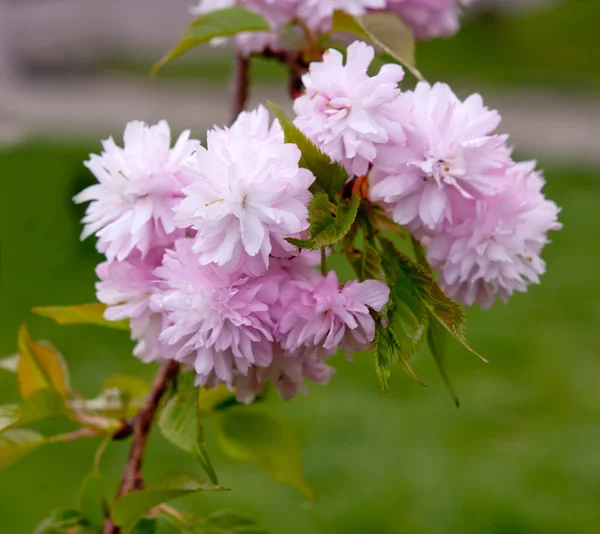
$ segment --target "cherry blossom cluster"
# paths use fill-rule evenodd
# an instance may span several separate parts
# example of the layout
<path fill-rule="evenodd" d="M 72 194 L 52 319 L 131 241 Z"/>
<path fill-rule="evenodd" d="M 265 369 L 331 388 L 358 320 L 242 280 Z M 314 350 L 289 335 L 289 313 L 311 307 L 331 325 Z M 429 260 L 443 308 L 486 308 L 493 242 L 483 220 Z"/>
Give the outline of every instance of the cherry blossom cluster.
<path fill-rule="evenodd" d="M 277 50 L 280 46 L 279 34 L 285 26 L 295 21 L 301 21 L 309 31 L 317 35 L 323 34 L 331 30 L 333 12 L 340 9 L 356 17 L 371 12 L 389 12 L 397 14 L 411 27 L 416 38 L 421 40 L 437 37 L 454 35 L 459 29 L 461 7 L 473 0 L 200 0 L 199 4 L 191 9 L 192 14 L 199 15 L 226 8 L 239 7 L 258 13 L 271 25 L 273 32 L 247 32 L 236 36 L 236 47 L 243 54 L 261 53 L 267 48 Z M 224 41 L 220 38 L 216 43 Z"/>
<path fill-rule="evenodd" d="M 241 115 L 231 128 L 216 128 L 208 132 L 206 147 L 183 133 L 172 148 L 170 129 L 164 121 L 152 127 L 137 121 L 126 125 L 123 148 L 110 139 L 104 142 L 101 155 L 93 155 L 86 164 L 99 181 L 74 197 L 76 202 L 90 202 L 85 215 L 83 237 L 96 234 L 98 250 L 107 257 L 98 267 L 97 299 L 108 306 L 104 316 L 109 320 L 129 319 L 137 357 L 146 362 L 172 359 L 195 371 L 197 384 L 208 387 L 224 384 L 236 392 L 239 401 L 250 402 L 268 380 L 288 399 L 304 389 L 304 377 L 325 384 L 334 370 L 325 361 L 342 347 L 347 353 L 368 349 L 376 331 L 371 311 L 380 311 L 389 299 L 389 289 L 379 281 L 339 283 L 333 270 L 325 276 L 316 268 L 321 256 L 290 246 L 285 237 L 303 237 L 309 225 L 307 206 L 312 196 L 309 189 L 315 178 L 310 171 L 299 167 L 300 152 L 296 145 L 286 143 L 279 123 L 270 124 L 268 112 L 263 107 Z"/>
<path fill-rule="evenodd" d="M 431 266 L 440 271 L 439 283 L 448 295 L 468 305 L 476 303 L 487 309 L 497 297 L 504 301 L 516 291 L 525 291 L 530 283 L 538 283 L 546 267 L 539 254 L 547 241 L 547 231 L 559 229 L 557 205 L 543 196 L 544 181 L 534 162 L 514 163 L 506 136 L 494 133 L 500 122 L 499 113 L 484 106 L 481 96 L 476 93 L 461 101 L 446 84 L 420 82 L 414 90 L 401 92 L 397 85 L 403 76 L 402 67 L 387 64 L 372 78 L 366 71 L 374 57 L 374 49 L 362 42 L 355 42 L 348 47 L 346 61 L 336 49 L 326 52 L 321 62 L 312 63 L 303 80 L 307 92 L 295 101 L 296 125 L 331 158 L 341 163 L 355 176 L 368 175 L 370 186 L 370 200 L 386 208 L 395 222 L 406 227 L 426 248 Z"/>

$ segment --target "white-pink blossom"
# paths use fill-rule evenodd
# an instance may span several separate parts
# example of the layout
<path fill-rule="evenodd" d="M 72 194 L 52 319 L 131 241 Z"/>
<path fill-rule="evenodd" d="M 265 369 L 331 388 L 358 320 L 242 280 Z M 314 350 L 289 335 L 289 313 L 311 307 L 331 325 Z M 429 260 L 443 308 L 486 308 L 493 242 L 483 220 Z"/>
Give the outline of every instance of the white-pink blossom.
<path fill-rule="evenodd" d="M 456 225 L 448 226 L 442 233 L 423 239 L 432 267 L 440 271 L 439 281 L 442 288 L 449 296 L 469 305 L 477 303 L 483 308 L 489 308 L 497 297 L 505 302 L 516 291 L 526 291 L 529 284 L 539 283 L 539 276 L 545 272 L 545 264 L 539 255 L 547 242 L 547 231 L 561 229 L 561 224 L 557 220 L 559 210 L 555 203 L 546 199 L 541 191 L 544 183 L 533 162 L 515 164 L 509 171 L 510 186 L 504 194 L 474 202 L 473 213 Z"/>
<path fill-rule="evenodd" d="M 263 389 L 267 382 L 272 383 L 279 392 L 283 399 L 289 400 L 299 393 L 307 394 L 305 382 L 306 379 L 319 384 L 327 384 L 336 370 L 328 365 L 315 351 L 298 354 L 290 356 L 277 345 L 274 348 L 273 360 L 269 366 L 263 368 L 252 367 L 247 375 L 238 375 L 234 382 L 236 397 L 239 402 L 250 403 Z"/>
<path fill-rule="evenodd" d="M 323 61 L 311 63 L 309 71 L 303 78 L 307 92 L 295 101 L 294 108 L 297 115 L 294 124 L 334 160 L 340 162 L 354 175 L 366 174 L 370 163 L 376 159 L 380 147 L 393 141 L 399 144 L 404 143 L 403 121 L 405 113 L 403 104 L 399 97 L 398 82 L 405 76 L 401 66 L 387 63 L 374 77 L 369 76 L 367 70 L 375 55 L 374 48 L 358 40 L 348 47 L 346 65 L 341 53 L 333 49 L 324 54 Z"/>
<path fill-rule="evenodd" d="M 151 127 L 137 120 L 127 124 L 124 134 L 124 148 L 117 146 L 112 138 L 104 141 L 101 155 L 91 155 L 90 160 L 85 163 L 100 183 L 90 186 L 74 197 L 75 203 L 90 202 L 83 220 L 84 226 L 82 239 L 94 234 L 98 237 L 97 247 L 100 252 L 105 253 L 109 261 L 124 259 L 136 249 L 145 254 L 153 247 L 165 245 L 172 241 L 177 233 L 173 218 L 173 208 L 182 198 L 182 187 L 186 184 L 182 168 L 199 145 L 197 141 L 189 140 L 189 131 L 183 132 L 172 149 L 169 125 L 164 120 Z"/>
<path fill-rule="evenodd" d="M 388 0 L 388 10 L 400 16 L 411 28 L 416 38 L 420 40 L 436 37 L 446 37 L 454 35 L 458 30 L 460 26 L 460 4 L 466 2 L 454 0 Z"/>
<path fill-rule="evenodd" d="M 199 148 L 193 171 L 190 175 L 190 183 L 184 190 L 185 198 L 176 208 L 178 225 L 198 230 L 192 247 L 202 265 L 214 263 L 229 271 L 241 269 L 250 274 L 259 275 L 268 268 L 270 255 L 284 257 L 295 254 L 297 249 L 285 241 L 286 237 L 298 236 L 309 227 L 307 205 L 311 197 L 309 188 L 315 178 L 310 171 L 299 167 L 300 151 L 296 145 L 285 143 L 279 125 L 269 128 L 268 115 L 264 109 L 250 114 L 243 114 L 230 129 L 216 129 L 208 132 L 207 148 Z"/>
<path fill-rule="evenodd" d="M 493 134 L 500 121 L 500 114 L 484 106 L 481 96 L 474 93 L 462 103 L 446 84 L 438 83 L 432 86 L 426 83 L 419 83 L 414 91 L 403 93 L 402 98 L 410 108 L 410 118 L 404 125 L 407 141 L 403 144 L 389 144 L 380 150 L 376 165 L 371 174 L 371 199 L 386 205 L 397 223 L 405 225 L 418 235 L 437 232 L 445 222 L 451 224 L 472 201 L 499 194 L 508 188 L 507 170 L 513 164 L 506 144 L 507 136 Z"/>
<path fill-rule="evenodd" d="M 160 282 L 152 297 L 152 305 L 164 314 L 168 324 L 160 336 L 161 341 L 169 348 L 168 357 L 180 361 L 196 371 L 198 385 L 231 384 L 236 372 L 246 375 L 251 366 L 265 367 L 272 362 L 274 330 L 269 307 L 277 301 L 279 293 L 279 282 L 277 277 L 263 277 L 253 278 L 235 273 L 228 274 L 215 264 L 200 265 L 193 249 L 193 241 L 187 237 L 176 241 L 173 249 L 166 252 L 162 266 L 155 270 Z"/>
<path fill-rule="evenodd" d="M 298 17 L 302 19 L 311 30 L 318 32 L 330 31 L 334 11 L 341 10 L 352 15 L 357 16 L 365 14 L 368 10 L 383 9 L 386 7 L 386 0 L 298 0 Z"/>
<path fill-rule="evenodd" d="M 129 320 L 131 331 L 131 338 L 137 342 L 133 354 L 146 363 L 163 359 L 162 348 L 159 337 L 163 327 L 163 316 L 152 309 L 150 300 L 156 279 L 153 271 L 160 265 L 164 251 L 161 247 L 150 250 L 143 258 L 139 250 L 132 253 L 126 260 L 100 263 L 95 270 L 100 281 L 96 283 L 97 299 L 108 306 L 104 314 L 105 318 L 110 321 Z"/>
<path fill-rule="evenodd" d="M 375 280 L 368 280 L 364 282 L 351 281 L 341 287 L 335 271 L 330 271 L 327 276 L 316 280 L 291 282 L 282 288 L 280 298 L 284 308 L 278 326 L 278 336 L 284 349 L 292 354 L 296 351 L 322 349 L 323 355 L 330 355 L 336 352 L 340 347 L 349 352 L 367 349 L 374 338 L 376 326 L 369 310 L 380 311 L 389 299 L 389 288 L 384 284 Z"/>

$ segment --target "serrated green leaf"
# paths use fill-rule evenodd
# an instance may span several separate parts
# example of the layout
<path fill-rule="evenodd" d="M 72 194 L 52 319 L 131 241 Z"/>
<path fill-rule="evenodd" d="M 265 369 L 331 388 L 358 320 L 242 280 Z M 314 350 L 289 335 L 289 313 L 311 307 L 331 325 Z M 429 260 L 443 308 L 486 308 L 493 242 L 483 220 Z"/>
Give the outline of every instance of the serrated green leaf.
<path fill-rule="evenodd" d="M 68 411 L 65 402 L 61 395 L 55 390 L 52 389 L 36 390 L 26 399 L 22 405 L 8 405 L 0 406 L 0 433 L 8 429 L 23 426 L 38 421 L 55 417 L 67 417 Z"/>
<path fill-rule="evenodd" d="M 235 407 L 228 410 L 214 413 L 217 423 L 219 444 L 224 453 L 236 460 L 254 463 L 260 467 L 274 479 L 289 484 L 302 492 L 312 501 L 314 497 L 313 491 L 307 483 L 303 475 L 300 449 L 292 433 L 276 419 L 269 415 L 251 408 L 243 407 Z"/>
<path fill-rule="evenodd" d="M 285 142 L 295 144 L 301 152 L 300 166 L 311 171 L 316 178 L 311 187 L 311 191 L 315 196 L 319 193 L 326 193 L 332 203 L 339 196 L 345 183 L 347 182 L 349 175 L 342 165 L 332 161 L 330 157 L 324 153 L 297 128 L 289 117 L 284 113 L 282 109 L 272 102 L 268 102 L 269 107 L 281 125 L 284 132 Z"/>
<path fill-rule="evenodd" d="M 119 526 L 132 527 L 139 519 L 143 517 L 154 507 L 180 497 L 202 491 L 222 491 L 226 489 L 213 484 L 207 484 L 200 481 L 193 476 L 185 473 L 172 473 L 165 476 L 159 481 L 141 490 L 131 492 L 117 499 L 112 508 L 112 518 L 115 524 Z"/>
<path fill-rule="evenodd" d="M 262 17 L 254 12 L 238 8 L 227 8 L 209 12 L 195 19 L 187 28 L 178 44 L 154 66 L 153 72 L 156 72 L 166 64 L 190 50 L 217 37 L 229 37 L 241 32 L 264 31 L 272 30 L 270 24 Z"/>
<path fill-rule="evenodd" d="M 348 232 L 355 220 L 360 202 L 360 197 L 354 196 L 349 202 L 337 196 L 335 204 L 331 202 L 325 193 L 317 193 L 310 203 L 308 209 L 308 219 L 310 226 L 308 230 L 310 238 L 302 239 L 288 238 L 287 241 L 300 248 L 314 250 L 321 249 L 339 243 Z"/>
<path fill-rule="evenodd" d="M 101 530 L 105 519 L 108 515 L 108 508 L 104 491 L 102 477 L 97 471 L 92 470 L 84 479 L 79 490 L 78 499 L 78 508 L 82 515 L 85 519 L 89 526 L 97 531 Z"/>
<path fill-rule="evenodd" d="M 193 373 L 183 373 L 178 378 L 176 391 L 167 401 L 163 409 L 158 422 L 159 429 L 165 438 L 173 444 L 196 458 L 204 469 L 213 484 L 217 484 L 218 480 L 205 448 L 203 430 L 199 414 L 198 401 L 198 393 L 194 385 L 194 378 Z"/>
<path fill-rule="evenodd" d="M 333 17 L 332 32 L 337 33 L 349 33 L 374 44 L 389 56 L 403 65 L 419 80 L 423 80 L 423 76 L 417 69 L 415 63 L 415 46 L 414 37 L 410 26 L 398 16 L 392 13 L 375 12 L 355 17 L 350 14 L 340 10 L 336 10 Z"/>
<path fill-rule="evenodd" d="M 18 368 L 19 354 L 15 354 L 10 356 L 0 359 L 0 369 L 9 372 L 16 373 Z"/>
<path fill-rule="evenodd" d="M 460 402 L 452 384 L 445 365 L 445 349 L 447 332 L 438 321 L 431 321 L 429 327 L 427 338 L 429 348 L 444 382 L 450 393 L 457 407 L 459 407 Z"/>
<path fill-rule="evenodd" d="M 15 463 L 26 455 L 32 452 L 47 442 L 47 438 L 35 431 L 24 429 L 12 429 L 0 434 L 0 471 Z"/>
<path fill-rule="evenodd" d="M 73 531 L 73 529 L 79 526 L 87 526 L 87 523 L 78 510 L 62 509 L 60 510 L 55 510 L 34 529 L 33 534 L 68 534 Z"/>
<path fill-rule="evenodd" d="M 109 321 L 104 318 L 104 313 L 106 309 L 106 305 L 98 303 L 87 304 L 74 306 L 50 307 L 34 307 L 32 311 L 37 315 L 49 318 L 61 325 L 88 324 L 95 325 L 121 330 L 129 331 L 129 321 L 125 320 L 121 321 Z"/>
<path fill-rule="evenodd" d="M 63 358 L 57 350 L 48 343 L 32 341 L 24 323 L 19 330 L 18 341 L 20 355 L 17 373 L 21 395 L 25 399 L 36 391 L 51 388 L 59 392 L 63 397 L 67 396 L 70 387 L 68 370 Z"/>

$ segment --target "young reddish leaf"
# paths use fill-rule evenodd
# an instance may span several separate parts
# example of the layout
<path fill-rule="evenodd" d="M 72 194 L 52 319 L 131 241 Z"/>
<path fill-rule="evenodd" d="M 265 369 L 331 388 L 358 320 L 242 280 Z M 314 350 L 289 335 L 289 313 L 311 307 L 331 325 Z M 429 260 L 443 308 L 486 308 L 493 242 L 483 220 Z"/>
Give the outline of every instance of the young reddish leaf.
<path fill-rule="evenodd" d="M 24 323 L 19 330 L 18 341 L 20 356 L 17 374 L 21 395 L 25 399 L 36 391 L 48 388 L 54 389 L 60 393 L 62 397 L 66 397 L 69 390 L 69 377 L 67 367 L 62 357 L 54 347 L 47 343 L 35 342 L 31 339 Z"/>

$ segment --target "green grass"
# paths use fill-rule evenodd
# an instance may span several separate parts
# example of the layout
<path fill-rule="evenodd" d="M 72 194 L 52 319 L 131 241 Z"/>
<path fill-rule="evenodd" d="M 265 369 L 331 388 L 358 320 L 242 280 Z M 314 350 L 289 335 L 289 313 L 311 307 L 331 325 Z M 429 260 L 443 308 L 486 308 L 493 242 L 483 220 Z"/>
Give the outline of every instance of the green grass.
<path fill-rule="evenodd" d="M 456 410 L 427 353 L 417 357 L 415 365 L 430 387 L 423 388 L 408 379 L 398 367 L 393 380 L 394 393 L 387 398 L 380 392 L 369 354 L 358 356 L 353 364 L 337 357 L 338 372 L 329 387 L 311 386 L 309 395 L 287 403 L 272 400 L 266 408 L 289 423 L 302 446 L 307 478 L 319 497 L 314 505 L 308 507 L 299 493 L 268 478 L 255 467 L 228 461 L 215 448 L 213 428 L 207 424 L 209 448 L 223 484 L 234 489 L 231 493 L 194 496 L 181 504 L 199 512 L 230 507 L 253 516 L 277 534 L 533 534 L 593 534 L 598 529 L 600 489 L 600 407 L 598 334 L 600 325 L 600 220 L 597 215 L 600 198 L 600 178 L 596 173 L 569 169 L 548 170 L 547 194 L 563 206 L 564 231 L 555 234 L 545 254 L 549 269 L 541 285 L 488 312 L 470 311 L 470 341 L 491 362 L 487 366 L 456 346 L 449 357 L 450 371 L 463 404 Z M 0 356 L 15 352 L 17 327 L 26 320 L 34 337 L 52 339 L 68 360 L 74 385 L 85 395 L 95 395 L 106 376 L 128 372 L 150 377 L 155 370 L 130 356 L 131 345 L 124 334 L 92 327 L 60 327 L 28 313 L 33 305 L 74 304 L 93 300 L 94 267 L 98 259 L 91 242 L 78 243 L 80 208 L 70 204 L 70 197 L 91 181 L 80 163 L 87 155 L 83 148 L 37 144 L 0 152 L 0 223 L 1 239 Z M 81 443 L 53 445 L 40 450 L 0 474 L 0 514 L 3 533 L 26 534 L 54 507 L 74 505 L 79 484 L 90 467 L 96 439 Z M 154 433 L 145 470 L 150 479 L 170 469 L 200 469 Z M 126 442 L 110 446 L 102 465 L 111 494 L 128 451 Z M 0 403 L 18 401 L 14 377 L 3 372 L 0 376 Z M 39 428 L 54 432 L 62 425 L 50 421 Z"/>
<path fill-rule="evenodd" d="M 600 3 L 596 0 L 567 0 L 552 8 L 510 17 L 495 16 L 483 14 L 472 20 L 466 20 L 457 38 L 449 39 L 438 39 L 417 44 L 417 60 L 419 68 L 428 80 L 480 84 L 484 83 L 512 87 L 525 85 L 538 87 L 597 91 L 600 87 L 600 48 L 598 44 L 597 29 L 600 18 Z M 228 79 L 231 69 L 231 55 L 226 49 L 209 52 L 206 44 L 205 53 L 192 60 L 177 60 L 162 69 L 157 79 L 166 81 L 194 79 L 209 83 L 222 84 Z M 272 61 L 254 60 L 253 79 L 259 83 L 278 82 L 286 76 L 283 68 Z M 111 71 L 147 76 L 153 63 L 151 58 L 148 62 L 112 61 L 106 65 Z"/>

